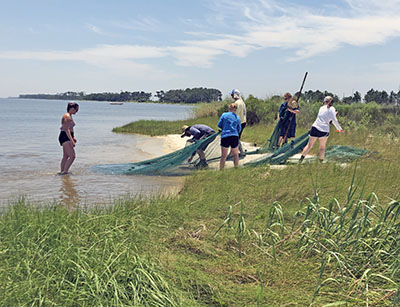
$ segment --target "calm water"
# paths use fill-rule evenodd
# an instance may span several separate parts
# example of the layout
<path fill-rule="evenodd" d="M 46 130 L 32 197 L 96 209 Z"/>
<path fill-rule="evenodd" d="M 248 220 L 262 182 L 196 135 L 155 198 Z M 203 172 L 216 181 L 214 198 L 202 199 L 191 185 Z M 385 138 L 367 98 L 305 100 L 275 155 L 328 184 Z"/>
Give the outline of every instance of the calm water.
<path fill-rule="evenodd" d="M 58 137 L 61 117 L 66 111 L 66 101 L 50 100 L 10 99 L 0 99 L 0 203 L 1 208 L 23 195 L 31 201 L 43 201 L 47 202 L 60 201 L 69 205 L 76 203 L 84 205 L 109 202 L 113 199 L 130 194 L 146 194 L 177 190 L 182 184 L 183 178 L 154 176 L 114 176 L 95 173 L 90 170 L 91 166 L 100 164 L 136 162 L 162 155 L 162 140 L 138 135 L 129 135 L 112 133 L 112 128 L 142 119 L 174 120 L 187 118 L 190 114 L 191 107 L 170 105 L 127 103 L 120 105 L 111 105 L 107 102 L 80 101 L 80 110 L 74 117 L 77 124 L 75 130 L 77 141 L 76 151 L 77 157 L 70 170 L 73 174 L 69 176 L 57 176 L 63 148 L 58 144 Z"/>

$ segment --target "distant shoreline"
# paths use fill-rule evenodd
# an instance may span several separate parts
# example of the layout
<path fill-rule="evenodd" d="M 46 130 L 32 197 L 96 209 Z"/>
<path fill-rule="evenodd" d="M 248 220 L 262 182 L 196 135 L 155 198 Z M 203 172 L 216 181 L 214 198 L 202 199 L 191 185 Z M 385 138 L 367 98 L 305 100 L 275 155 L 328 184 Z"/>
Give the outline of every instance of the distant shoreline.
<path fill-rule="evenodd" d="M 206 103 L 207 102 L 191 103 L 179 103 L 169 102 L 149 101 L 114 101 L 96 100 L 76 99 L 72 99 L 52 98 L 31 98 L 11 97 L 2 97 L 4 98 L 0 98 L 1 99 L 10 99 L 27 100 L 31 99 L 40 100 L 47 100 L 52 101 L 50 100 L 61 101 L 78 101 L 93 102 L 114 103 L 132 103 L 145 104 L 154 103 L 158 104 L 175 105 L 180 105 L 195 106 L 202 103 Z"/>

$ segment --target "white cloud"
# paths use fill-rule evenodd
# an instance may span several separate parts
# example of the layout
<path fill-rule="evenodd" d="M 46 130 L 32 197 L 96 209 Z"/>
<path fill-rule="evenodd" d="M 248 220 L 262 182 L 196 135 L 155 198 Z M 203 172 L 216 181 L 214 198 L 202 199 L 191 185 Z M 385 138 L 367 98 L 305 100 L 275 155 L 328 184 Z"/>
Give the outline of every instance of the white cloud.
<path fill-rule="evenodd" d="M 164 49 L 150 46 L 128 45 L 102 45 L 95 48 L 84 49 L 80 51 L 12 51 L 0 52 L 0 59 L 27 59 L 47 61 L 56 61 L 60 60 L 67 61 L 83 61 L 87 62 L 98 61 L 102 59 L 143 59 L 165 57 L 166 53 Z"/>
<path fill-rule="evenodd" d="M 193 44 L 188 44 L 187 46 L 183 46 L 171 47 L 167 49 L 171 51 L 171 56 L 177 60 L 175 62 L 177 65 L 191 67 L 210 68 L 212 65 L 212 60 L 223 53 L 222 51 L 215 48 L 211 48 L 203 47 Z"/>
<path fill-rule="evenodd" d="M 113 61 L 133 62 L 139 60 L 159 58 L 174 58 L 177 65 L 210 68 L 218 57 L 225 55 L 236 57 L 245 57 L 255 50 L 271 48 L 281 48 L 293 53 L 287 60 L 295 61 L 334 51 L 346 45 L 361 47 L 367 45 L 382 44 L 393 38 L 400 36 L 400 0 L 345 0 L 346 7 L 323 7 L 316 11 L 312 8 L 298 5 L 294 2 L 287 1 L 283 4 L 270 0 L 207 0 L 212 11 L 212 15 L 204 17 L 208 22 L 224 26 L 216 29 L 220 33 L 200 32 L 181 32 L 192 35 L 196 39 L 182 41 L 162 47 L 139 45 L 102 45 L 94 48 L 75 51 L 0 52 L 0 58 L 7 59 L 28 59 L 49 61 L 66 60 L 82 61 L 97 65 Z M 149 17 L 141 19 L 115 23 L 118 27 L 134 30 L 155 30 L 161 28 L 159 20 Z M 91 31 L 101 34 L 105 33 L 99 27 L 88 25 Z"/>
<path fill-rule="evenodd" d="M 400 1 L 394 0 L 383 2 L 376 0 L 347 0 L 349 6 L 346 10 L 332 7 L 325 11 L 321 10 L 315 13 L 312 8 L 302 7 L 295 4 L 282 7 L 274 1 L 246 1 L 224 0 L 225 4 L 235 8 L 235 12 L 242 12 L 242 15 L 231 16 L 232 22 L 236 22 L 236 27 L 235 40 L 246 46 L 243 56 L 255 49 L 276 47 L 295 51 L 294 55 L 288 60 L 298 60 L 329 52 L 345 45 L 362 46 L 373 44 L 381 44 L 392 38 L 400 36 L 400 20 L 398 16 L 400 12 Z M 225 46 L 229 49 L 236 48 L 234 44 Z M 227 39 L 233 35 L 225 35 Z M 220 14 L 227 14 L 227 10 Z M 220 41 L 219 36 L 215 41 Z"/>
<path fill-rule="evenodd" d="M 158 68 L 154 68 L 152 65 L 138 62 L 138 60 L 158 58 L 167 56 L 166 50 L 156 47 L 132 45 L 102 45 L 95 48 L 84 49 L 79 51 L 35 51 L 29 52 L 25 51 L 9 52 L 0 52 L 0 59 L 28 60 L 49 61 L 80 61 L 121 75 L 140 76 L 141 74 L 148 73 L 163 72 Z"/>

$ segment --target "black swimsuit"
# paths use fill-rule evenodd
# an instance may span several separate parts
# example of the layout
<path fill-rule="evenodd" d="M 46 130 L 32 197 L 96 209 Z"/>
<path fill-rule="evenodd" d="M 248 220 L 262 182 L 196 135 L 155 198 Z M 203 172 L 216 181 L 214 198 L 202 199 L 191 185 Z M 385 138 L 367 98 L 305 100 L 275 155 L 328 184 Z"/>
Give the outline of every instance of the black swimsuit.
<path fill-rule="evenodd" d="M 61 146 L 64 142 L 71 141 L 68 137 L 67 133 L 65 131 L 61 131 L 58 139 Z M 74 137 L 74 132 L 71 132 L 71 136 Z"/>

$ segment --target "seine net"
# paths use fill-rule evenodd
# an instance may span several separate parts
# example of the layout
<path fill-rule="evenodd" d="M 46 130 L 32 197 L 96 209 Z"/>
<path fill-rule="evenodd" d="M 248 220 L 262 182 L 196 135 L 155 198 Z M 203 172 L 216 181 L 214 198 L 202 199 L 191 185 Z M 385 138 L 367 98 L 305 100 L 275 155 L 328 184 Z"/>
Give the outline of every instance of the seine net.
<path fill-rule="evenodd" d="M 146 174 L 147 175 L 170 174 L 178 174 L 187 171 L 189 165 L 186 161 L 197 149 L 206 147 L 214 148 L 215 144 L 211 146 L 215 141 L 220 132 L 216 132 L 206 138 L 190 144 L 179 150 L 156 158 L 140 162 L 120 164 L 113 164 L 97 165 L 92 168 L 93 171 L 107 174 L 122 175 Z M 196 160 L 191 163 L 194 164 Z"/>
<path fill-rule="evenodd" d="M 187 142 L 185 147 L 177 151 L 152 159 L 135 163 L 117 164 L 110 164 L 94 166 L 91 170 L 105 174 L 124 175 L 134 175 L 138 174 L 153 175 L 182 175 L 189 174 L 193 169 L 202 168 L 197 153 L 190 163 L 186 160 L 199 149 L 203 149 L 206 157 L 207 162 L 219 161 L 221 152 L 220 145 L 220 132 L 216 132 L 206 138 L 192 143 Z M 280 120 L 277 124 L 270 138 L 266 143 L 256 150 L 247 152 L 247 155 L 261 155 L 243 164 L 246 166 L 256 166 L 266 164 L 276 165 L 277 164 L 284 164 L 288 162 L 297 162 L 289 159 L 293 156 L 301 152 L 308 142 L 308 132 L 298 137 L 293 141 L 284 143 L 280 148 L 277 145 L 281 129 L 285 126 L 285 116 L 284 121 Z M 325 156 L 325 161 L 346 162 L 360 158 L 367 153 L 367 150 L 350 146 L 338 145 L 333 145 L 327 148 Z M 318 157 L 306 159 L 312 161 Z"/>

